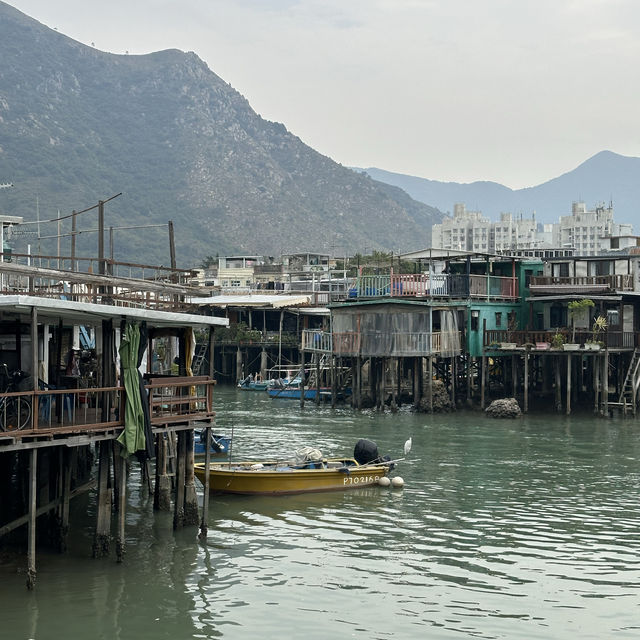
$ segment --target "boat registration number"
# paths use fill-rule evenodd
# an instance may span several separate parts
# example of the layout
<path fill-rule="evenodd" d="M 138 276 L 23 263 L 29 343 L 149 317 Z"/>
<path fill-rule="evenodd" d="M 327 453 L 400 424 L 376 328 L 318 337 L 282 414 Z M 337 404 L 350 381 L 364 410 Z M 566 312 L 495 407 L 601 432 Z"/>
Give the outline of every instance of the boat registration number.
<path fill-rule="evenodd" d="M 352 484 L 366 484 L 373 483 L 377 480 L 375 476 L 345 476 L 343 479 L 343 485 Z"/>

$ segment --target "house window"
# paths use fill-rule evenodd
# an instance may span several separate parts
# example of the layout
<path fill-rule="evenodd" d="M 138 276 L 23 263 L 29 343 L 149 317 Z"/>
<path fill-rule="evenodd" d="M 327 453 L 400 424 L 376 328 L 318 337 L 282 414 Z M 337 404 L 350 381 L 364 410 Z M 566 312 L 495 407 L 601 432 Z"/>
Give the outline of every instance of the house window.
<path fill-rule="evenodd" d="M 502 325 L 502 313 L 500 312 L 496 312 L 495 315 L 495 324 L 496 328 L 501 327 Z"/>
<path fill-rule="evenodd" d="M 610 326 L 616 326 L 620 324 L 619 315 L 619 311 L 616 309 L 608 309 L 607 312 L 607 324 Z"/>

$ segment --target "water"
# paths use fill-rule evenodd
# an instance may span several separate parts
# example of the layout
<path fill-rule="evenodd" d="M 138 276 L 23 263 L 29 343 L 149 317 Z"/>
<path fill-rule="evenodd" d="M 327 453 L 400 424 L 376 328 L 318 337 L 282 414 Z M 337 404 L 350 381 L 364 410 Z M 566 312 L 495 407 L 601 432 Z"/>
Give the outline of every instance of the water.
<path fill-rule="evenodd" d="M 438 416 L 365 412 L 310 406 L 301 411 L 297 402 L 269 399 L 262 394 L 217 388 L 218 431 L 234 434 L 233 457 L 260 457 L 289 453 L 303 444 L 317 446 L 325 455 L 350 453 L 359 436 L 375 440 L 381 452 L 401 458 L 405 440 L 411 435 L 414 449 L 396 471 L 406 480 L 404 490 L 365 488 L 348 492 L 265 498 L 233 496 L 212 499 L 207 545 L 197 545 L 195 528 L 173 533 L 170 514 L 153 514 L 151 500 L 141 493 L 137 471 L 132 472 L 127 521 L 127 553 L 124 565 L 90 558 L 94 509 L 91 497 L 75 502 L 69 553 L 64 556 L 39 551 L 36 591 L 25 591 L 24 558 L 0 556 L 0 638 L 23 639 L 236 638 L 293 636 L 307 639 L 344 638 L 636 638 L 640 636 L 640 438 L 633 420 L 604 420 L 587 415 L 567 417 L 532 415 L 517 421 L 492 421 L 475 412 Z"/>

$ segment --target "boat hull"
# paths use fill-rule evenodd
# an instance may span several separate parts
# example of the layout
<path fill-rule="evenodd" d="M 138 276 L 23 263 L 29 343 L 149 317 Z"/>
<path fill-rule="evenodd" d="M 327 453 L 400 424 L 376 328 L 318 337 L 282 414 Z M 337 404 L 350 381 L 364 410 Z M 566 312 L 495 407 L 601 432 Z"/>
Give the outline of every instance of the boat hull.
<path fill-rule="evenodd" d="M 275 464 L 261 469 L 250 470 L 251 463 L 215 463 L 210 465 L 209 478 L 210 492 L 217 493 L 256 495 L 278 495 L 346 490 L 375 485 L 379 479 L 388 474 L 388 467 L 384 465 L 370 466 L 348 465 L 336 466 L 334 460 L 334 467 L 317 469 L 309 468 L 300 469 L 288 467 L 282 467 Z M 195 474 L 204 485 L 205 473 L 204 464 L 195 464 Z"/>

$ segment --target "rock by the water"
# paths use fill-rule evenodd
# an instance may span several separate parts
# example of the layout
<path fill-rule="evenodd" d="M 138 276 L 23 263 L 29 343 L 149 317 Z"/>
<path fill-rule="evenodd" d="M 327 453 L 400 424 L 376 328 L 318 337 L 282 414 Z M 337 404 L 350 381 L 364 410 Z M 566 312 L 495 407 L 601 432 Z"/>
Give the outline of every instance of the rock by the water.
<path fill-rule="evenodd" d="M 493 401 L 486 409 L 485 411 L 487 415 L 493 418 L 515 418 L 520 417 L 522 412 L 516 399 L 514 398 L 506 398 Z"/>
<path fill-rule="evenodd" d="M 454 411 L 455 407 L 452 402 L 448 391 L 444 383 L 440 380 L 433 380 L 433 413 Z M 426 413 L 430 412 L 430 404 L 428 391 L 425 388 L 424 395 L 421 399 L 417 408 L 418 411 Z"/>

